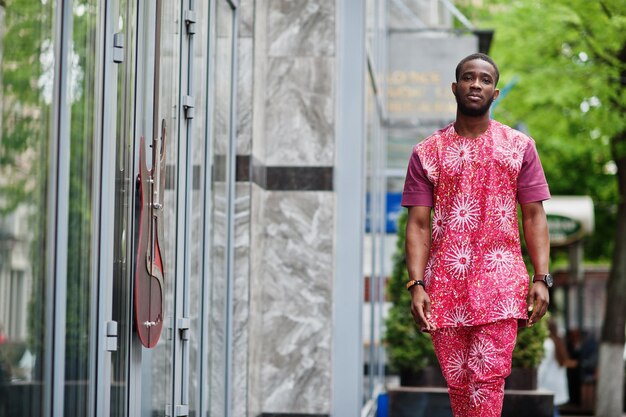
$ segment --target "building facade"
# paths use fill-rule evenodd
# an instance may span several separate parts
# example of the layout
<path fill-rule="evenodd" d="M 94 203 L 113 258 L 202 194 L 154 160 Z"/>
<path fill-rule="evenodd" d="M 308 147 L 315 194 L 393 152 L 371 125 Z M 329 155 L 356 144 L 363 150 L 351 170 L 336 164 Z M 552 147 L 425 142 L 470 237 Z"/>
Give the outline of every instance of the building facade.
<path fill-rule="evenodd" d="M 185 0 L 0 0 L 0 416 L 343 416 L 372 413 L 384 380 L 381 329 L 384 274 L 382 256 L 385 215 L 385 131 L 386 3 L 382 0 L 217 0 L 205 1 Z M 364 344 L 364 252 L 366 200 L 369 204 L 369 298 L 367 339 Z"/>

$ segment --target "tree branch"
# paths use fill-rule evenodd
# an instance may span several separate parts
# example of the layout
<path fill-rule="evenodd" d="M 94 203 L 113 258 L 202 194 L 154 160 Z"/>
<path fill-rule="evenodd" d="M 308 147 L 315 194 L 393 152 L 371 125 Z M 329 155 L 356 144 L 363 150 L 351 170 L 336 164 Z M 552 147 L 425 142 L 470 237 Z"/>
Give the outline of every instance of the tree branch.
<path fill-rule="evenodd" d="M 608 8 L 604 1 L 599 1 L 599 3 L 606 16 L 610 19 L 612 19 L 613 15 L 613 14 Z"/>
<path fill-rule="evenodd" d="M 626 62 L 615 57 L 610 53 L 606 52 L 602 47 L 595 42 L 595 36 L 593 30 L 589 26 L 585 24 L 586 18 L 580 15 L 578 11 L 579 10 L 571 9 L 578 17 L 580 22 L 579 24 L 573 23 L 571 24 L 580 31 L 582 36 L 581 36 L 583 40 L 591 49 L 596 57 L 606 64 L 613 66 L 622 71 L 626 70 Z M 601 3 L 602 7 L 609 18 L 612 16 L 611 12 Z"/>

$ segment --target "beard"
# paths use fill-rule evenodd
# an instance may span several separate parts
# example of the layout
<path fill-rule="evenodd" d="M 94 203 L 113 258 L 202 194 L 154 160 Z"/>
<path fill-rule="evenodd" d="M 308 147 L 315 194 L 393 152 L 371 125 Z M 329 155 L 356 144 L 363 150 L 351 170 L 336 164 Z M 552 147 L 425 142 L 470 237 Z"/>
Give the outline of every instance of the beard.
<path fill-rule="evenodd" d="M 495 94 L 490 98 L 487 101 L 482 107 L 476 108 L 472 108 L 468 107 L 465 103 L 460 100 L 457 94 L 455 94 L 455 97 L 457 104 L 459 112 L 465 116 L 476 117 L 484 116 L 489 110 L 492 102 L 494 98 Z"/>

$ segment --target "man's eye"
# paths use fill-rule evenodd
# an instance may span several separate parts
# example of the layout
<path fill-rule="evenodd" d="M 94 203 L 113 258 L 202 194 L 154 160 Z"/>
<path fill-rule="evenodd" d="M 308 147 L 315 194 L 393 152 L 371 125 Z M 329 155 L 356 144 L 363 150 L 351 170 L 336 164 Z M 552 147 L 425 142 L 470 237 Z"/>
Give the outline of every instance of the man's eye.
<path fill-rule="evenodd" d="M 491 80 L 487 78 L 483 79 L 483 82 L 486 84 L 490 84 L 491 82 Z"/>

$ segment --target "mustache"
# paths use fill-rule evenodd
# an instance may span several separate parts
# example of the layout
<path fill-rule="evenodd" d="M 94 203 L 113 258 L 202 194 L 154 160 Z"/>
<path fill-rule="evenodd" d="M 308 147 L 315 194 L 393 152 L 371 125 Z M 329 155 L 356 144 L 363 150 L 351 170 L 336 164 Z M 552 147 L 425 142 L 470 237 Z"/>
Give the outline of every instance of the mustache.
<path fill-rule="evenodd" d="M 464 102 L 460 99 L 458 91 L 454 94 L 457 103 L 457 107 L 460 113 L 467 116 L 474 117 L 484 116 L 488 112 L 495 97 L 495 93 L 487 99 L 485 104 L 479 108 L 475 108 L 466 106 Z"/>

